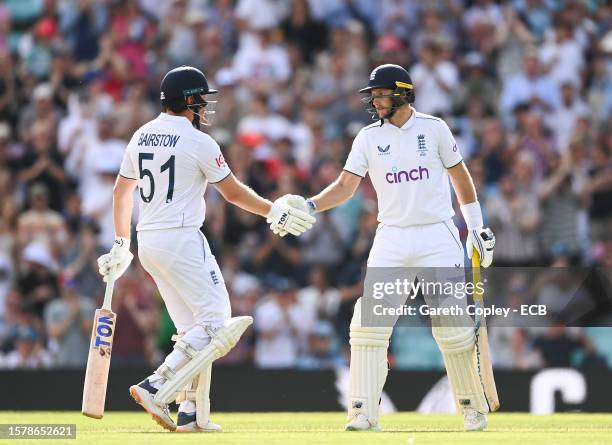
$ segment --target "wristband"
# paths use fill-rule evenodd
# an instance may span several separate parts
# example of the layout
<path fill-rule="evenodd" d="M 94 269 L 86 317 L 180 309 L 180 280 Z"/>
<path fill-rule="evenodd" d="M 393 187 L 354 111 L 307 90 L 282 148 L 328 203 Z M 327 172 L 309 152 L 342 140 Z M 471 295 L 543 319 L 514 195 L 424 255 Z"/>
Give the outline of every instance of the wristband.
<path fill-rule="evenodd" d="M 130 246 L 130 238 L 126 238 L 118 236 L 115 236 L 115 240 L 114 242 L 116 247 L 120 248 L 124 248 L 128 250 L 129 250 Z"/>
<path fill-rule="evenodd" d="M 306 203 L 308 207 L 308 213 L 311 215 L 315 214 L 317 210 L 317 209 L 316 205 L 312 199 L 308 199 L 307 198 Z"/>
<path fill-rule="evenodd" d="M 481 208 L 479 203 L 480 202 L 476 201 L 468 204 L 461 205 L 460 208 L 468 229 L 470 230 L 478 228 L 483 226 L 483 218 Z"/>

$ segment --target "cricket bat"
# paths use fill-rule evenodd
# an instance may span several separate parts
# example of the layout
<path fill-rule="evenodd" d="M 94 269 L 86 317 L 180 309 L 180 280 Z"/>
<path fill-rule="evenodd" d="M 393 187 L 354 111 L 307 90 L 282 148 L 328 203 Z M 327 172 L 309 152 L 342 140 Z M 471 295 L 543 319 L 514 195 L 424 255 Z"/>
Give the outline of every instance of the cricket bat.
<path fill-rule="evenodd" d="M 488 340 L 488 336 L 485 317 L 481 316 L 476 320 L 476 336 L 477 340 L 476 347 L 476 362 L 478 371 L 480 375 L 484 391 L 491 412 L 499 410 L 500 403 L 495 383 Z M 481 287 L 475 284 L 481 281 L 480 266 L 480 257 L 478 251 L 474 249 L 472 260 L 473 282 L 475 286 L 473 299 L 475 304 L 480 307 L 484 307 L 484 296 Z"/>
<path fill-rule="evenodd" d="M 91 418 L 101 419 L 104 413 L 107 385 L 114 333 L 116 325 L 116 315 L 111 309 L 112 296 L 114 281 L 109 281 L 106 286 L 104 299 L 102 307 L 96 310 L 94 320 L 84 385 L 82 407 L 82 414 Z"/>

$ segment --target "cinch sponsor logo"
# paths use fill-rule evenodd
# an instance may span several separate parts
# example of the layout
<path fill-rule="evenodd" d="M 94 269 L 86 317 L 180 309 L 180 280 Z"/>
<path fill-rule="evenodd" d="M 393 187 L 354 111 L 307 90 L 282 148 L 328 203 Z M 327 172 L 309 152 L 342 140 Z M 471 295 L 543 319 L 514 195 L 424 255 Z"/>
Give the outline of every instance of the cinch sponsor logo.
<path fill-rule="evenodd" d="M 397 167 L 393 167 L 391 172 L 388 172 L 385 176 L 387 182 L 392 184 L 405 182 L 416 181 L 425 179 L 429 179 L 429 173 L 427 168 L 419 166 L 418 168 L 415 168 L 408 171 L 404 170 L 398 170 Z"/>
<path fill-rule="evenodd" d="M 96 332 L 95 343 L 94 347 L 98 348 L 101 346 L 110 346 L 110 342 L 105 340 L 112 336 L 113 330 L 113 322 L 112 317 L 108 316 L 100 316 L 97 322 Z"/>

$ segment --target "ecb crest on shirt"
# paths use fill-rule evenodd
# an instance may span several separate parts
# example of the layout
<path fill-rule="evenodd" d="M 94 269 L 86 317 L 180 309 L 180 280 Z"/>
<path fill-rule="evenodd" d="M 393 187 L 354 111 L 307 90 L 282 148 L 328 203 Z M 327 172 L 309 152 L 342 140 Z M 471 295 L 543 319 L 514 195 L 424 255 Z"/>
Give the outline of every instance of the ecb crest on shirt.
<path fill-rule="evenodd" d="M 421 157 L 427 156 L 426 155 L 428 150 L 427 148 L 425 136 L 426 135 L 420 134 L 417 137 L 418 146 L 417 151 Z"/>

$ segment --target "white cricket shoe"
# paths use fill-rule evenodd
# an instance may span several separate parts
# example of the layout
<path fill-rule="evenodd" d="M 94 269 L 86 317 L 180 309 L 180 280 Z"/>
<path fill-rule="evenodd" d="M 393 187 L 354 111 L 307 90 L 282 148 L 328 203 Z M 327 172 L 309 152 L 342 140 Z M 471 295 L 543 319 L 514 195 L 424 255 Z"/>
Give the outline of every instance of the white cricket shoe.
<path fill-rule="evenodd" d="M 485 430 L 488 424 L 486 414 L 480 412 L 473 408 L 464 408 L 464 429 L 467 431 L 481 431 Z"/>
<path fill-rule="evenodd" d="M 380 431 L 380 427 L 378 426 L 377 422 L 373 423 L 362 413 L 358 413 L 350 419 L 348 423 L 345 428 L 346 431 Z"/>
<path fill-rule="evenodd" d="M 154 395 L 157 390 L 149 384 L 148 378 L 146 380 L 137 385 L 131 386 L 129 390 L 130 394 L 135 401 L 143 407 L 160 426 L 170 431 L 176 431 L 177 426 L 170 416 L 168 406 L 161 406 L 154 402 Z"/>
<path fill-rule="evenodd" d="M 197 425 L 196 420 L 196 413 L 189 414 L 179 411 L 178 415 L 176 432 L 221 432 L 222 430 L 221 426 L 213 422 L 209 419 L 205 427 L 201 428 Z"/>

